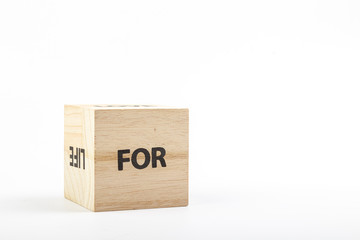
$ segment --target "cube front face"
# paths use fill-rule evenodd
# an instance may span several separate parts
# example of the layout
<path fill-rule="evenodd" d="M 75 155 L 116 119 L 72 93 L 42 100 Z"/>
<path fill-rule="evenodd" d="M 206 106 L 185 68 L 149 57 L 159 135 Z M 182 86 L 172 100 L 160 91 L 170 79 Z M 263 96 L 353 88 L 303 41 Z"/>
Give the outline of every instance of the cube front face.
<path fill-rule="evenodd" d="M 65 126 L 65 167 L 65 182 L 71 182 L 71 184 L 65 184 L 65 196 L 70 199 L 94 211 L 104 211 L 163 207 L 186 206 L 188 202 L 188 109 L 177 109 L 149 107 L 134 108 L 120 107 L 82 107 L 83 119 L 88 119 L 88 123 L 82 119 L 82 125 L 87 125 L 79 135 L 79 129 L 77 133 L 82 140 L 80 147 L 86 147 L 84 156 L 80 155 L 82 150 L 78 150 L 81 161 L 85 158 L 85 170 L 78 163 L 76 167 L 70 166 L 71 156 L 70 146 L 67 142 L 69 129 L 75 131 L 75 127 L 71 128 Z M 80 123 L 79 119 L 74 125 Z M 92 162 L 87 164 L 86 160 Z M 67 114 L 65 109 L 65 119 Z M 79 187 L 79 191 L 74 190 Z"/>

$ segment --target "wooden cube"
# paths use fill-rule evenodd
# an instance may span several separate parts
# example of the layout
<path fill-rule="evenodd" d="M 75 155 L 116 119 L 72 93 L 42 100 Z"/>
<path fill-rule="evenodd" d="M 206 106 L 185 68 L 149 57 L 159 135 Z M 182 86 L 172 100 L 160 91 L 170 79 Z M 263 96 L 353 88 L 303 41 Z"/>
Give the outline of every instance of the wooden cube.
<path fill-rule="evenodd" d="M 93 211 L 105 211 L 165 207 L 188 206 L 188 109 L 143 105 L 64 105 L 64 194 L 66 198 Z"/>

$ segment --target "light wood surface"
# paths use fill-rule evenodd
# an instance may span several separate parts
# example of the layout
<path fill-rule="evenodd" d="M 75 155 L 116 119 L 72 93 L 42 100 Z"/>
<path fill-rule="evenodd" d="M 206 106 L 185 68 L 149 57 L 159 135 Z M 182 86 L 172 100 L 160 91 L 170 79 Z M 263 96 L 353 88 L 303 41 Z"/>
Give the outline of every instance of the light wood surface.
<path fill-rule="evenodd" d="M 78 105 L 65 107 L 65 197 L 93 211 L 102 211 L 165 207 L 184 206 L 188 205 L 188 109 L 140 105 L 135 106 L 127 105 Z M 118 171 L 118 150 L 128 149 L 131 153 L 127 153 L 122 156 L 131 159 L 134 150 L 141 148 L 146 149 L 151 155 L 151 149 L 157 147 L 164 148 L 166 152 L 165 156 L 166 168 L 157 161 L 157 167 L 153 168 L 151 162 L 145 169 L 138 169 L 134 167 L 131 161 L 123 163 L 123 170 Z M 70 144 L 85 148 L 89 168 L 85 170 L 69 166 L 69 148 Z M 144 155 L 140 153 L 136 156 L 139 164 L 144 163 Z"/>
<path fill-rule="evenodd" d="M 94 199 L 94 185 L 95 187 L 94 174 L 94 110 L 90 108 L 86 108 L 79 106 L 66 105 L 64 108 L 64 180 L 64 197 L 77 203 L 93 211 L 95 210 Z M 85 159 L 86 165 L 85 169 L 81 168 L 77 168 L 70 166 L 70 157 L 71 153 L 69 146 L 76 147 L 85 149 Z"/>

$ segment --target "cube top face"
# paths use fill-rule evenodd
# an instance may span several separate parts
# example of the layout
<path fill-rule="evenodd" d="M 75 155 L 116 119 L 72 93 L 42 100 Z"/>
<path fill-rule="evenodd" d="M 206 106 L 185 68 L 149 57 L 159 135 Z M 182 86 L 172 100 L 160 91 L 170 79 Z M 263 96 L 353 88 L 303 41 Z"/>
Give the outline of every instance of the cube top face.
<path fill-rule="evenodd" d="M 104 211 L 163 207 L 184 206 L 188 205 L 188 109 L 140 105 L 67 105 L 65 109 L 64 145 L 65 159 L 64 163 L 65 175 L 65 197 L 93 211 Z"/>
<path fill-rule="evenodd" d="M 132 104 L 88 104 L 89 105 L 83 104 L 79 104 L 81 105 L 65 105 L 65 107 L 68 106 L 74 106 L 86 109 L 103 110 L 126 109 L 171 109 L 185 109 L 187 108 L 172 107 L 168 106 L 156 105 L 144 105 L 136 104 L 138 105 Z"/>

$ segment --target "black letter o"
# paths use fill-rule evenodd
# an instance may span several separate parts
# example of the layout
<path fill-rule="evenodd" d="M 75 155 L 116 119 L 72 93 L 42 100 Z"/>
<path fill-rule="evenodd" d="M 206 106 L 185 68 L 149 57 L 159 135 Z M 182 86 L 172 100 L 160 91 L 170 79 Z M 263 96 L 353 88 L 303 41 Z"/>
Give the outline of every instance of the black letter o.
<path fill-rule="evenodd" d="M 140 149 L 136 149 L 133 153 L 131 159 L 133 166 L 138 169 L 143 169 L 147 167 L 149 165 L 150 161 L 150 154 L 147 150 L 143 148 L 138 148 Z M 143 164 L 144 165 L 139 165 L 137 161 L 137 156 L 141 151 L 145 156 L 145 160 Z"/>

